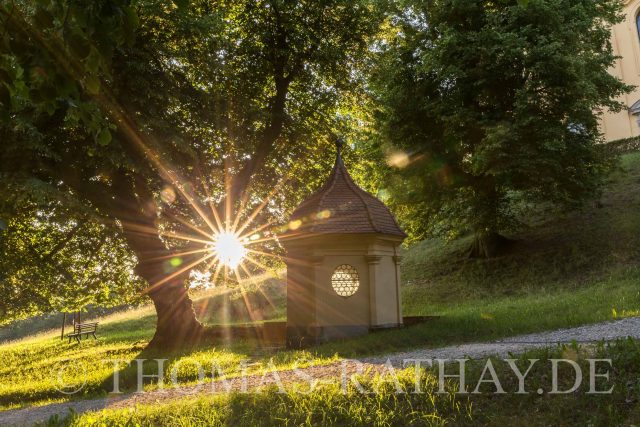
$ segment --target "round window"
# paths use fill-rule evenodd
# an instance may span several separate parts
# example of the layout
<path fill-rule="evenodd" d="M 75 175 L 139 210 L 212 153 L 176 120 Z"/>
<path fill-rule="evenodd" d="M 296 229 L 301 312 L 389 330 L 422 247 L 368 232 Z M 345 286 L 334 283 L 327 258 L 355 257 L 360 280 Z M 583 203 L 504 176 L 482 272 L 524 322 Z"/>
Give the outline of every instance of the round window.
<path fill-rule="evenodd" d="M 356 269 L 350 265 L 344 264 L 337 267 L 334 271 L 331 278 L 332 287 L 339 296 L 346 297 L 352 296 L 357 290 L 359 286 L 359 277 Z"/>

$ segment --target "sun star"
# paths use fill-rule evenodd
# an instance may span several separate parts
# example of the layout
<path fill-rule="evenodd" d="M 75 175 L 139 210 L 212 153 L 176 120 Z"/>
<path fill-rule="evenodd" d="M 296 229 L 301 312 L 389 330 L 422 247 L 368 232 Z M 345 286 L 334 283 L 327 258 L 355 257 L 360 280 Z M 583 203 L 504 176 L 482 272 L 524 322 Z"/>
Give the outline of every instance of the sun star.
<path fill-rule="evenodd" d="M 218 258 L 220 263 L 234 269 L 242 262 L 247 252 L 247 250 L 237 235 L 227 231 L 215 234 L 212 249 L 212 250 Z"/>

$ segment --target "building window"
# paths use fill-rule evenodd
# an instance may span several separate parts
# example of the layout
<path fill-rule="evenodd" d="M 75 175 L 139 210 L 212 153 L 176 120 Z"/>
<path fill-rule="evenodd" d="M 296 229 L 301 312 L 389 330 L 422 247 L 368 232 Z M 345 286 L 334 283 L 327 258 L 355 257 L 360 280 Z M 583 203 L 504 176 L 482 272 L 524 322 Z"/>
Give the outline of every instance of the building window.
<path fill-rule="evenodd" d="M 343 297 L 350 297 L 359 289 L 359 276 L 357 271 L 352 265 L 344 264 L 337 267 L 334 271 L 331 278 L 332 287 L 337 294 Z"/>

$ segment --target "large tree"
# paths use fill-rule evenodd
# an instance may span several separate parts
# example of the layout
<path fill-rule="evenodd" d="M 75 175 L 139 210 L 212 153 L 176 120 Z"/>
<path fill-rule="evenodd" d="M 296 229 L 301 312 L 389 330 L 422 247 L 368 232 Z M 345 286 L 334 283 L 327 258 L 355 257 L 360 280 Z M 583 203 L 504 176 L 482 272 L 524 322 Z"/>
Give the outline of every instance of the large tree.
<path fill-rule="evenodd" d="M 205 249 L 196 239 L 188 239 L 177 258 L 176 247 L 163 236 L 193 235 L 195 227 L 209 234 L 217 229 L 216 216 L 223 225 L 235 223 L 240 210 L 246 218 L 266 198 L 268 206 L 260 215 L 276 215 L 295 201 L 286 191 L 298 185 L 313 185 L 315 161 L 323 163 L 322 141 L 334 126 L 333 118 L 350 92 L 359 85 L 356 69 L 377 26 L 377 14 L 369 1 L 175 1 L 84 0 L 23 2 L 0 1 L 0 135 L 3 145 L 0 156 L 2 179 L 16 186 L 42 185 L 89 205 L 104 222 L 117 231 L 137 258 L 135 272 L 149 284 L 145 292 L 151 297 L 158 313 L 157 329 L 151 345 L 167 347 L 194 340 L 202 333 L 185 286 L 190 267 Z"/>
<path fill-rule="evenodd" d="M 439 234 L 457 235 L 471 230 L 476 237 L 470 252 L 472 256 L 491 256 L 503 240 L 500 234 L 517 226 L 517 207 L 540 201 L 575 206 L 596 192 L 610 163 L 598 146 L 602 140 L 598 128 L 598 117 L 604 109 L 618 110 L 623 106 L 615 99 L 629 88 L 608 72 L 615 60 L 610 43 L 610 26 L 620 21 L 618 1 L 608 0 L 408 0 L 391 19 L 386 38 L 380 43 L 380 62 L 374 85 L 381 107 L 378 122 L 386 147 L 389 162 L 397 172 L 390 174 L 391 202 L 402 213 L 415 237 Z"/>
<path fill-rule="evenodd" d="M 138 295 L 144 284 L 133 275 L 132 268 L 135 260 L 125 243 L 115 230 L 101 222 L 89 208 L 74 203 L 62 204 L 56 193 L 31 191 L 27 193 L 28 187 L 21 186 L 20 191 L 11 195 L 3 192 L 3 202 L 11 203 L 14 209 L 9 221 L 0 228 L 0 294 L 6 297 L 0 299 L 0 325 L 38 314 L 56 311 L 70 312 L 82 310 L 89 305 L 105 307 L 116 306 L 139 301 Z M 5 209 L 0 209 L 4 217 L 10 218 Z"/>

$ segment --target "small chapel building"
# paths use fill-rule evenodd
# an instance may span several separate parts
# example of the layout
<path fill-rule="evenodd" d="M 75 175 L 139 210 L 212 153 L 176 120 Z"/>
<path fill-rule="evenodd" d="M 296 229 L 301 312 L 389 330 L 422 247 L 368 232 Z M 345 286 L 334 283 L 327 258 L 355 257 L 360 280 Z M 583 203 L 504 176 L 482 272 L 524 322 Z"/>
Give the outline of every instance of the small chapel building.
<path fill-rule="evenodd" d="M 341 154 L 342 143 L 338 143 L 335 163 L 331 172 L 323 186 L 299 205 L 290 218 L 290 231 L 280 238 L 287 252 L 285 260 L 287 267 L 287 346 L 300 347 L 317 344 L 329 340 L 364 334 L 376 329 L 398 327 L 402 325 L 402 316 L 400 286 L 400 246 L 406 236 L 387 207 L 378 199 L 356 185 L 345 167 Z"/>

